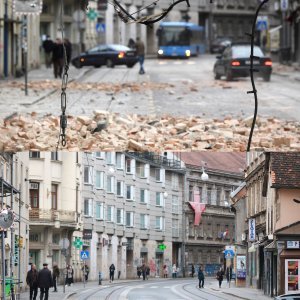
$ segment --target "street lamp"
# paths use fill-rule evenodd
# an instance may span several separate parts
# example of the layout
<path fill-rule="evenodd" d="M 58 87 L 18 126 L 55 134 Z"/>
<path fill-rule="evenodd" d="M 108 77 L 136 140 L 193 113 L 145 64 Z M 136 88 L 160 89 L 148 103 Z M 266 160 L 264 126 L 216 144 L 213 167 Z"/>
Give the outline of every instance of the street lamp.
<path fill-rule="evenodd" d="M 207 173 L 206 173 L 204 168 L 202 165 L 202 171 L 201 180 L 206 181 L 210 178 L 209 177 Z"/>

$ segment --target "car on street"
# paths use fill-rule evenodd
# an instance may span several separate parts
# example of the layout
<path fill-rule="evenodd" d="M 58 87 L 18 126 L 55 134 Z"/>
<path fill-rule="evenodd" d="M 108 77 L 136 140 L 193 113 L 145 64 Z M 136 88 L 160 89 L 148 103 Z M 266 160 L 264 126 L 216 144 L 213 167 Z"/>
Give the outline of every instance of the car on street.
<path fill-rule="evenodd" d="M 213 55 L 215 53 L 219 53 L 222 54 L 226 47 L 230 46 L 232 42 L 231 39 L 224 37 L 220 38 L 218 38 L 213 41 L 211 47 L 210 46 L 210 51 Z"/>
<path fill-rule="evenodd" d="M 72 64 L 77 68 L 80 68 L 84 66 L 90 66 L 99 67 L 105 65 L 109 68 L 113 68 L 116 65 L 125 65 L 129 68 L 131 68 L 138 62 L 138 58 L 135 51 L 126 46 L 117 44 L 108 44 L 106 45 L 99 45 L 87 51 L 82 53 L 71 60 Z"/>
<path fill-rule="evenodd" d="M 214 65 L 213 72 L 216 80 L 221 79 L 222 76 L 225 76 L 227 81 L 230 81 L 238 77 L 246 77 L 250 76 L 250 64 L 251 44 L 235 44 L 227 47 L 221 55 L 216 56 L 217 60 Z M 270 81 L 272 70 L 272 61 L 270 57 L 265 56 L 263 52 L 259 46 L 254 46 L 253 53 L 254 57 L 253 62 L 253 68 L 256 70 L 254 74 L 258 77 L 262 77 L 266 81 Z"/>
<path fill-rule="evenodd" d="M 300 300 L 300 292 L 296 292 L 294 293 L 284 294 L 279 296 L 275 296 L 274 299 L 275 300 Z"/>

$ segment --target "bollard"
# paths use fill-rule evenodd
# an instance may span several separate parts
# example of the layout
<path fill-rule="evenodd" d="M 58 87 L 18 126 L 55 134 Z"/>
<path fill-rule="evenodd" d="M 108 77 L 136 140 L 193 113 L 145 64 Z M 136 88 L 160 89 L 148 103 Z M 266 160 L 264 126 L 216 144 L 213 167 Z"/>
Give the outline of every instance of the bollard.
<path fill-rule="evenodd" d="M 102 274 L 100 271 L 98 277 L 99 275 L 99 285 L 102 285 Z"/>

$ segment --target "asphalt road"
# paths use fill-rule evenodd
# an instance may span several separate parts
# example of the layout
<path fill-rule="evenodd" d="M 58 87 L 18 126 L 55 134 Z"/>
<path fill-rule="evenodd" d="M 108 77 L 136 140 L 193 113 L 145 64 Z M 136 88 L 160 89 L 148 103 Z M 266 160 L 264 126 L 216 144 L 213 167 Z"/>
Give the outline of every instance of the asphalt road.
<path fill-rule="evenodd" d="M 222 118 L 229 115 L 233 117 L 247 117 L 254 114 L 254 99 L 252 94 L 247 94 L 247 90 L 251 90 L 250 78 L 244 78 L 228 82 L 224 80 L 214 80 L 212 73 L 215 56 L 211 55 L 205 55 L 186 60 L 182 59 L 148 59 L 145 63 L 146 75 L 138 75 L 138 65 L 131 69 L 121 66 L 110 69 L 103 67 L 98 69 L 90 68 L 75 69 L 71 66 L 71 73 L 75 74 L 81 72 L 85 74 L 68 86 L 67 93 L 67 115 L 85 115 L 90 116 L 95 109 L 104 109 L 112 112 L 144 114 L 154 114 L 158 115 L 169 114 L 180 116 L 189 115 L 197 115 L 209 118 Z M 273 74 L 270 82 L 265 82 L 259 77 L 256 81 L 259 107 L 258 114 L 265 117 L 277 117 L 278 119 L 300 121 L 300 82 L 287 77 Z M 60 115 L 60 88 L 47 88 L 39 86 L 29 90 L 29 97 L 24 96 L 24 90 L 3 87 L 0 96 L 0 109 L 2 117 L 15 112 L 24 113 L 36 112 L 42 116 L 49 113 Z M 113 84 L 119 88 L 108 88 L 104 90 L 97 89 L 91 85 L 99 83 Z M 48 79 L 51 83 L 52 70 L 48 70 L 45 74 L 41 73 L 39 80 Z M 124 85 L 129 83 L 137 83 L 137 90 Z M 58 86 L 60 81 L 56 80 Z"/>

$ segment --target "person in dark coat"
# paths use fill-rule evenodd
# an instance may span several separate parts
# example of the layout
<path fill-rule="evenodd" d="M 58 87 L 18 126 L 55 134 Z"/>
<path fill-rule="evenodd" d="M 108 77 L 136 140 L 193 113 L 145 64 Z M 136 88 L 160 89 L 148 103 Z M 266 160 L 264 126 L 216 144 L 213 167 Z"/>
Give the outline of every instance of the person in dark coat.
<path fill-rule="evenodd" d="M 43 41 L 42 46 L 44 50 L 45 54 L 45 60 L 46 68 L 51 68 L 52 53 L 54 46 L 54 42 L 51 40 L 49 35 L 47 35 L 46 40 Z"/>
<path fill-rule="evenodd" d="M 222 267 L 221 269 L 220 267 L 219 271 L 218 271 L 216 276 L 219 283 L 219 287 L 220 289 L 222 284 L 224 273 Z"/>
<path fill-rule="evenodd" d="M 53 282 L 51 272 L 48 268 L 48 264 L 46 263 L 43 264 L 43 269 L 39 271 L 38 276 L 38 285 L 40 289 L 40 300 L 48 300 L 49 294 L 49 288 L 52 287 L 53 287 Z"/>
<path fill-rule="evenodd" d="M 53 266 L 52 279 L 53 277 L 53 285 L 54 289 L 53 292 L 57 292 L 57 278 L 59 277 L 60 273 L 60 271 L 56 263 L 54 263 Z"/>
<path fill-rule="evenodd" d="M 65 284 L 69 286 L 70 286 L 74 283 L 73 282 L 74 271 L 71 265 L 67 265 L 66 271 L 66 275 Z"/>
<path fill-rule="evenodd" d="M 139 74 L 145 74 L 144 66 L 145 52 L 145 46 L 144 44 L 138 36 L 135 44 L 136 52 L 137 55 L 139 60 L 140 67 Z"/>
<path fill-rule="evenodd" d="M 114 281 L 114 277 L 115 267 L 113 263 L 112 263 L 109 268 L 110 282 L 113 282 Z"/>
<path fill-rule="evenodd" d="M 53 64 L 54 68 L 54 77 L 57 78 L 62 76 L 63 65 L 64 53 L 63 45 L 61 39 L 57 38 L 53 48 L 52 57 Z"/>
<path fill-rule="evenodd" d="M 66 50 L 66 54 L 67 64 L 69 65 L 71 60 L 72 54 L 72 45 L 69 39 L 65 38 L 64 41 L 65 48 Z"/>
<path fill-rule="evenodd" d="M 128 47 L 132 49 L 135 49 L 135 42 L 131 37 L 128 42 Z"/>
<path fill-rule="evenodd" d="M 198 272 L 199 288 L 204 288 L 204 277 L 205 279 L 203 271 L 201 266 L 200 265 Z"/>
<path fill-rule="evenodd" d="M 30 289 L 30 300 L 36 300 L 37 295 L 38 291 L 38 273 L 35 264 L 31 264 L 31 269 L 27 272 L 26 281 L 27 285 L 29 285 Z"/>
<path fill-rule="evenodd" d="M 195 273 L 195 269 L 193 264 L 192 263 L 191 271 L 191 275 L 192 279 Z"/>
<path fill-rule="evenodd" d="M 232 277 L 232 267 L 230 266 L 226 268 L 226 276 L 227 282 L 229 285 L 230 288 L 230 285 Z"/>

